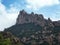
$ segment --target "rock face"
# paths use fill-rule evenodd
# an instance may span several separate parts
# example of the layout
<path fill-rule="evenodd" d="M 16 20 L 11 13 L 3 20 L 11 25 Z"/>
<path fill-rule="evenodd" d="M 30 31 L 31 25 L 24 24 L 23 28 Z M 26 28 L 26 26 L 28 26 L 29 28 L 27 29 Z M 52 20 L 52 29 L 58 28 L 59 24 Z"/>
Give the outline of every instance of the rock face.
<path fill-rule="evenodd" d="M 26 13 L 23 9 L 22 12 L 21 10 L 18 16 L 16 24 L 20 24 L 29 23 L 34 23 L 39 25 L 43 27 L 46 25 L 54 27 L 53 26 L 53 24 L 51 20 L 50 19 L 49 17 L 48 20 L 44 19 L 43 15 L 41 14 L 34 14 L 33 12 L 30 14 Z"/>

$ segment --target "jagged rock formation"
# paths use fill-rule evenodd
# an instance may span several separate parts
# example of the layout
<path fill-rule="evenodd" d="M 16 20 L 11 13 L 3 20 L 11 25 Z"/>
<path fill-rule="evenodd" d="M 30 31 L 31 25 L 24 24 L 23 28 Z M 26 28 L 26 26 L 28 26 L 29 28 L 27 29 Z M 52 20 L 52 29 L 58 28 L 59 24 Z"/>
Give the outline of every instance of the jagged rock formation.
<path fill-rule="evenodd" d="M 16 25 L 17 24 L 21 24 L 28 23 L 32 23 L 41 24 L 39 25 L 44 26 L 44 24 L 45 22 L 42 14 L 38 15 L 40 14 L 34 14 L 33 12 L 30 14 L 26 13 L 23 9 L 21 12 L 20 10 L 20 13 L 17 19 Z"/>
<path fill-rule="evenodd" d="M 16 24 L 20 24 L 29 23 L 34 23 L 39 25 L 43 27 L 46 25 L 51 27 L 55 27 L 54 26 L 50 18 L 47 19 L 49 20 L 44 19 L 43 15 L 41 14 L 34 14 L 33 12 L 30 14 L 29 14 L 23 10 L 21 11 L 20 12 L 18 16 Z"/>
<path fill-rule="evenodd" d="M 59 40 L 60 36 L 60 21 L 52 21 L 50 18 L 46 19 L 44 18 L 42 14 L 34 14 L 33 12 L 30 14 L 29 14 L 23 10 L 21 11 L 20 12 L 17 18 L 16 24 L 11 27 L 4 30 L 6 33 L 7 31 L 12 33 L 14 35 L 20 38 L 22 42 L 26 45 L 59 45 L 60 43 L 60 38 Z"/>

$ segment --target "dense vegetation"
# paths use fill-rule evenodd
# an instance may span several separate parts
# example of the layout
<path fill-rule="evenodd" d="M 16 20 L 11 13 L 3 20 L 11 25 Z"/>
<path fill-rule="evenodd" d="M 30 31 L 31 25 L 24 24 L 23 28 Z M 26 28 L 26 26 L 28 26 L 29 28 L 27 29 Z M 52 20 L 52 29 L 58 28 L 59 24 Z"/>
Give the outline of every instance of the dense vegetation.
<path fill-rule="evenodd" d="M 24 45 L 18 40 L 17 39 L 19 38 L 17 38 L 12 35 L 10 34 L 12 33 L 6 32 L 0 32 L 0 45 Z M 18 41 L 18 42 L 17 43 L 17 41 Z"/>
<path fill-rule="evenodd" d="M 11 33 L 18 37 L 24 37 L 22 36 L 29 37 L 31 35 L 35 34 L 37 31 L 41 31 L 42 29 L 42 27 L 38 25 L 36 25 L 33 23 L 26 23 L 28 24 L 23 24 L 15 25 L 7 29 L 4 30 L 6 31 L 13 32 Z"/>
<path fill-rule="evenodd" d="M 60 32 L 60 26 L 56 26 L 53 28 L 52 28 L 48 26 L 46 27 L 48 27 L 45 31 L 45 28 L 44 30 L 42 26 L 34 24 L 35 23 L 24 23 L 26 24 L 21 24 L 15 25 L 7 29 L 5 29 L 5 32 L 10 32 L 15 36 L 19 37 L 21 41 L 24 45 L 59 45 L 60 43 L 59 44 Z"/>

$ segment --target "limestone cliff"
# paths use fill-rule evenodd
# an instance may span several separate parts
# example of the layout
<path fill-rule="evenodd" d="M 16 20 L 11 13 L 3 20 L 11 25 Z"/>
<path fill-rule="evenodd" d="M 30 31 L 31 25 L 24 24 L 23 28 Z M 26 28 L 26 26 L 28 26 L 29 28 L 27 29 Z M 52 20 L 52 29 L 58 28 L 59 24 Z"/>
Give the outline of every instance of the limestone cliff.
<path fill-rule="evenodd" d="M 16 24 L 20 24 L 29 23 L 34 23 L 39 25 L 43 27 L 46 25 L 54 27 L 53 26 L 53 24 L 51 20 L 50 19 L 49 17 L 48 20 L 44 19 L 43 15 L 41 14 L 34 14 L 33 12 L 30 14 L 29 14 L 23 10 L 21 11 L 20 12 L 18 16 Z"/>

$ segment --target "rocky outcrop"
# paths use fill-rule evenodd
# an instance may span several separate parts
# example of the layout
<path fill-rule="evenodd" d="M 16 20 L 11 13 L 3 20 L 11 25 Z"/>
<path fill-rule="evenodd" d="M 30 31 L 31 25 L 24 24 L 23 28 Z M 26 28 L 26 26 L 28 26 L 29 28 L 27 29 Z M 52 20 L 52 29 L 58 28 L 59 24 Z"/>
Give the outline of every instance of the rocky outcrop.
<path fill-rule="evenodd" d="M 51 26 L 54 27 L 52 22 L 49 17 L 48 20 L 44 19 L 43 15 L 41 14 L 34 14 L 33 12 L 30 14 L 29 14 L 23 10 L 21 11 L 20 12 L 18 16 L 16 24 L 20 24 L 29 23 L 34 23 L 39 25 L 43 27 L 46 25 L 50 26 L 51 28 Z"/>

